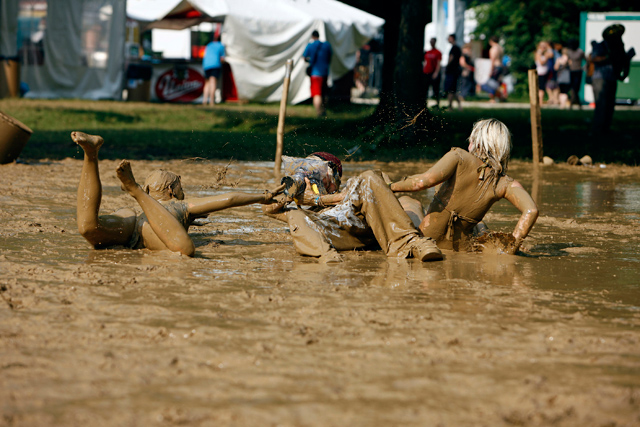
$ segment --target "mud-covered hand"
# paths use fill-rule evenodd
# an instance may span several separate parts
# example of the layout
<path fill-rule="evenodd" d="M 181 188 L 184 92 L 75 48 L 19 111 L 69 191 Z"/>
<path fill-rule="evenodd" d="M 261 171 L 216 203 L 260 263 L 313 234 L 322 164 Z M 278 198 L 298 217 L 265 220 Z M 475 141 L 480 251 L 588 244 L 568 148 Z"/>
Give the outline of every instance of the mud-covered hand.
<path fill-rule="evenodd" d="M 521 238 L 517 238 L 513 237 L 509 242 L 504 249 L 504 253 L 511 255 L 515 255 L 519 249 L 522 243 L 523 239 Z"/>
<path fill-rule="evenodd" d="M 282 195 L 277 198 L 271 199 L 270 203 L 263 203 L 262 209 L 263 213 L 271 216 L 279 213 L 283 211 L 286 205 L 288 205 L 292 200 L 291 198 L 285 195 Z"/>
<path fill-rule="evenodd" d="M 309 206 L 325 206 L 322 202 L 320 194 L 314 191 L 309 179 L 305 177 L 305 181 L 306 187 L 304 192 L 296 198 L 296 202 L 300 205 Z"/>
<path fill-rule="evenodd" d="M 281 185 L 271 190 L 265 190 L 264 193 L 264 199 L 260 202 L 263 204 L 270 204 L 275 202 L 274 197 L 282 193 L 284 190 L 286 186 L 285 184 L 281 184 Z"/>
<path fill-rule="evenodd" d="M 301 193 L 305 190 L 305 180 L 302 180 L 300 176 L 284 176 L 281 180 L 281 184 L 285 186 L 284 189 L 284 193 L 289 196 L 294 197 Z"/>

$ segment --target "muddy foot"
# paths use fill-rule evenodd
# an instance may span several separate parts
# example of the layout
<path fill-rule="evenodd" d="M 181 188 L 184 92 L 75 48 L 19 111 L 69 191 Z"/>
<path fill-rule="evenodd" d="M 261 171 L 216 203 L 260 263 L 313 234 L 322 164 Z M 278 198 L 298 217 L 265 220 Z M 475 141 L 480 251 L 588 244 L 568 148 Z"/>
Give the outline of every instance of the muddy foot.
<path fill-rule="evenodd" d="M 135 179 L 131 167 L 129 160 L 122 160 L 118 167 L 116 169 L 116 173 L 122 184 L 122 189 L 130 193 L 137 188 L 140 188 Z"/>
<path fill-rule="evenodd" d="M 97 152 L 103 143 L 104 141 L 102 137 L 97 135 L 90 135 L 79 131 L 75 131 L 71 133 L 71 137 L 73 141 L 83 148 L 84 152 Z"/>
<path fill-rule="evenodd" d="M 437 246 L 434 240 L 429 238 L 421 237 L 414 240 L 411 244 L 411 255 L 415 258 L 419 260 L 424 262 L 429 261 L 436 261 L 444 259 L 442 253 Z"/>
<path fill-rule="evenodd" d="M 343 258 L 342 257 L 336 250 L 332 248 L 332 249 L 318 258 L 319 262 L 324 264 L 331 263 L 338 263 L 343 262 Z"/>

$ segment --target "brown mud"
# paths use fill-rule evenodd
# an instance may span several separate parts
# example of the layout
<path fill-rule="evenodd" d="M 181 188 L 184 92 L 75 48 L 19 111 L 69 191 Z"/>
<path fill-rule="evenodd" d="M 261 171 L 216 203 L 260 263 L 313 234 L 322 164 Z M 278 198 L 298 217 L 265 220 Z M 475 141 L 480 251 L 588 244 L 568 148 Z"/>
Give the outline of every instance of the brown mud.
<path fill-rule="evenodd" d="M 471 240 L 471 251 L 476 252 L 481 252 L 487 254 L 497 254 L 495 255 L 514 253 L 512 249 L 516 245 L 516 240 L 512 234 L 507 232 L 489 232 Z"/>
<path fill-rule="evenodd" d="M 445 252 L 445 261 L 428 263 L 385 257 L 381 251 L 344 253 L 345 263 L 325 264 L 295 254 L 286 224 L 265 217 L 258 204 L 214 213 L 189 229 L 197 248 L 194 259 L 170 253 L 127 249 L 93 250 L 77 232 L 75 203 L 82 161 L 68 159 L 64 161 L 0 165 L 0 426 L 166 426 L 268 426 L 387 425 L 444 426 L 631 426 L 640 424 L 640 168 L 609 166 L 605 168 L 559 165 L 543 168 L 539 177 L 540 217 L 519 256 Z M 201 197 L 235 190 L 257 192 L 274 186 L 272 164 L 195 161 L 133 161 L 137 177 L 161 167 L 181 175 L 187 197 Z M 121 190 L 115 171 L 118 161 L 100 161 L 103 190 L 102 213 L 135 206 L 135 201 Z M 345 178 L 369 168 L 383 168 L 394 179 L 426 170 L 426 163 L 352 163 L 345 166 Z M 504 200 L 485 219 L 491 231 L 511 233 L 520 214 Z M 513 161 L 509 173 L 531 191 L 530 165 Z M 424 204 L 434 195 L 432 189 L 421 197 Z"/>

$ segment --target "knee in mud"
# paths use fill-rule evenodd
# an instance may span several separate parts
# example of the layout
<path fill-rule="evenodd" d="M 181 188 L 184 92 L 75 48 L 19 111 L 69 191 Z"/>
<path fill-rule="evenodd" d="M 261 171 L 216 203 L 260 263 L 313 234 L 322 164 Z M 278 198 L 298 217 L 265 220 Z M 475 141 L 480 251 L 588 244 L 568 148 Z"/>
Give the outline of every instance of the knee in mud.
<path fill-rule="evenodd" d="M 361 178 L 366 180 L 369 181 L 373 179 L 380 178 L 374 171 L 369 170 L 360 174 L 360 176 Z"/>

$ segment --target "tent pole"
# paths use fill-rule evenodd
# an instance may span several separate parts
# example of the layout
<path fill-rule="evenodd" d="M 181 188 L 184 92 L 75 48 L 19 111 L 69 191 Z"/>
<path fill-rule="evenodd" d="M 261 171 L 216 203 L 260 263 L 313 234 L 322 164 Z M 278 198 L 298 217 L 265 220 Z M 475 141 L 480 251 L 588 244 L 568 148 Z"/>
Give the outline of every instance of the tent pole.
<path fill-rule="evenodd" d="M 293 59 L 288 59 L 286 63 L 285 74 L 282 95 L 279 112 L 279 116 L 277 130 L 277 142 L 275 159 L 274 174 L 276 181 L 280 179 L 281 173 L 281 163 L 283 150 L 284 124 L 288 98 L 289 86 L 293 63 Z"/>

